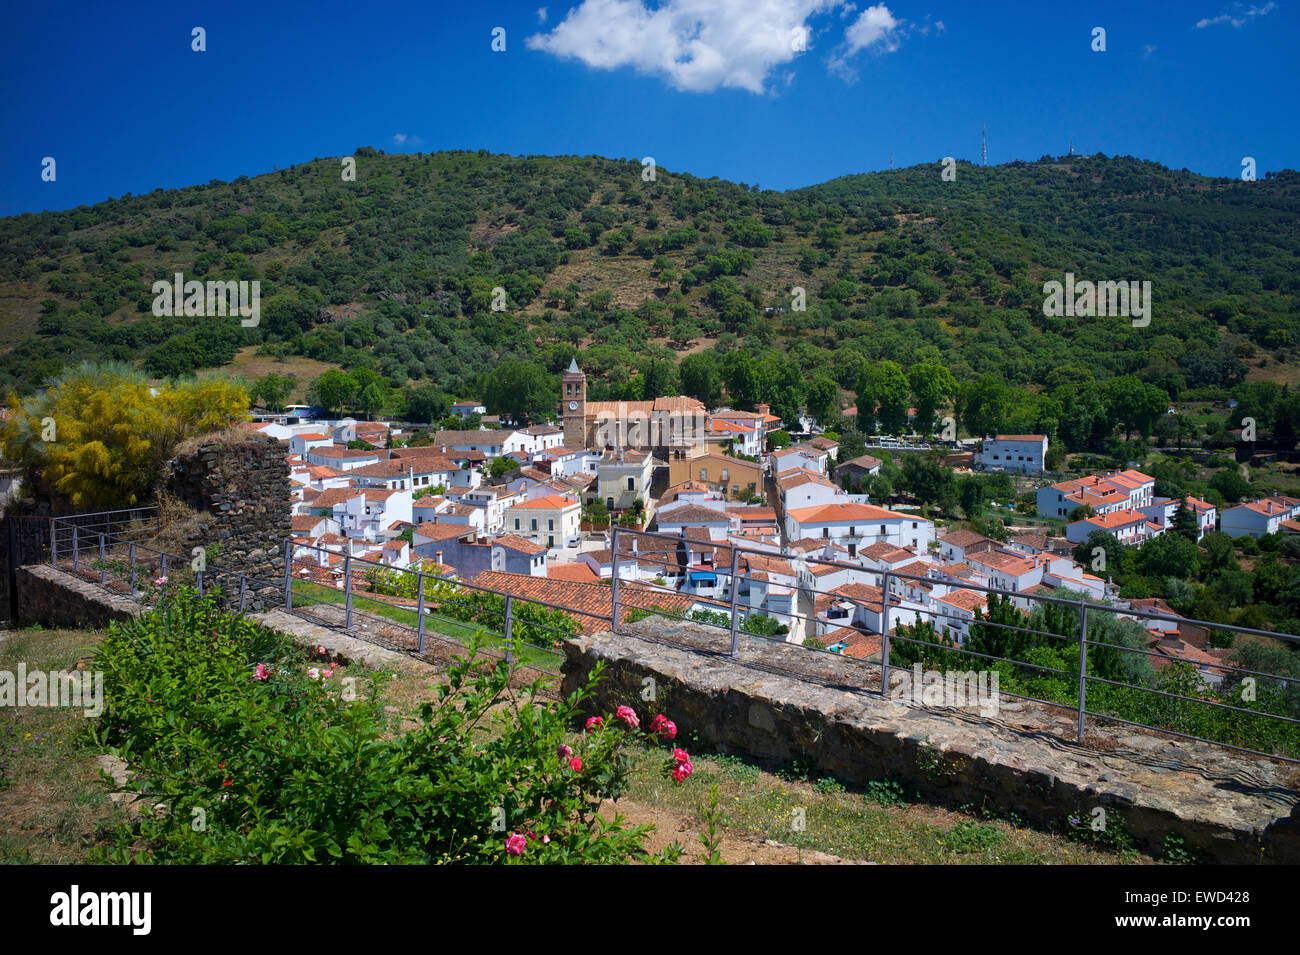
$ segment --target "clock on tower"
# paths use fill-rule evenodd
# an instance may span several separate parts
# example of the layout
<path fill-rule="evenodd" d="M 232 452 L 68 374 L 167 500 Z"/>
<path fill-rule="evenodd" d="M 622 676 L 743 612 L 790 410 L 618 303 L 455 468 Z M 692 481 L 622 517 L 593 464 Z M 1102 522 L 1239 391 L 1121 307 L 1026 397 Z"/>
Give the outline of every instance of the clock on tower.
<path fill-rule="evenodd" d="M 586 409 L 586 375 L 578 368 L 575 357 L 562 377 L 562 398 L 564 405 L 563 423 L 565 447 L 577 449 L 587 448 Z"/>

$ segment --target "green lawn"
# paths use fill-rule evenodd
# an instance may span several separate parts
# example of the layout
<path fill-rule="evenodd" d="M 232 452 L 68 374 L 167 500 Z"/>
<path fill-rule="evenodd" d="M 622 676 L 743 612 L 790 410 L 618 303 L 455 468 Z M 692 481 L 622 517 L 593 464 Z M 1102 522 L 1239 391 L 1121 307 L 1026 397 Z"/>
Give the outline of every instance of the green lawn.
<path fill-rule="evenodd" d="M 477 631 L 484 634 L 481 644 L 486 647 L 502 650 L 506 648 L 505 639 L 500 633 L 427 612 L 425 621 L 426 631 L 434 632 L 467 644 Z M 293 584 L 293 605 L 297 607 L 320 603 L 343 605 L 346 601 L 346 595 L 337 589 L 309 581 L 295 580 Z M 414 630 L 418 629 L 418 619 L 415 611 L 395 606 L 385 602 L 353 593 L 353 608 L 384 617 Z M 560 659 L 558 652 L 549 652 L 527 644 L 520 644 L 515 648 L 521 662 L 552 671 L 558 670 Z"/>

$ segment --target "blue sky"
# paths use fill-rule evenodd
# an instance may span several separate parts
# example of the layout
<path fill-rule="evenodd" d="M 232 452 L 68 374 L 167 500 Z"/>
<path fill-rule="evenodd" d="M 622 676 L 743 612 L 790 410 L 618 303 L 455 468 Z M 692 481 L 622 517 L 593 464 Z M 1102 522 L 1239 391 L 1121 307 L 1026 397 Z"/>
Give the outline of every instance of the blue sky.
<path fill-rule="evenodd" d="M 1259 173 L 1298 166 L 1295 104 L 1299 0 L 979 4 L 949 0 L 834 3 L 829 0 L 531 0 L 527 3 L 353 2 L 77 3 L 10 1 L 0 47 L 7 94 L 0 105 L 0 215 L 72 207 L 116 196 L 260 173 L 367 145 L 390 151 L 425 152 L 446 148 L 654 159 L 661 167 L 786 190 L 864 171 L 955 157 L 978 160 L 981 123 L 987 123 L 989 163 L 1065 153 L 1071 136 L 1077 152 L 1136 156 L 1210 175 L 1239 176 L 1243 156 L 1255 156 Z M 192 51 L 191 29 L 206 29 L 206 52 Z M 42 159 L 56 159 L 56 181 L 41 181 Z M 494 27 L 505 29 L 505 52 L 492 51 Z M 1105 28 L 1105 52 L 1093 51 L 1095 27 Z"/>

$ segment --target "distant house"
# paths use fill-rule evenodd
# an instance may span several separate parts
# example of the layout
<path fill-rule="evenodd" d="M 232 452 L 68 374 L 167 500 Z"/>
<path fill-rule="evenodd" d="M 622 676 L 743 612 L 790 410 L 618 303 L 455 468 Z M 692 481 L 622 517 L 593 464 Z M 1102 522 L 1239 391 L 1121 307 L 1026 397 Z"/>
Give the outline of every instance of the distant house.
<path fill-rule="evenodd" d="M 486 413 L 487 409 L 482 403 L 474 400 L 461 401 L 453 402 L 451 406 L 452 413 L 464 419 L 476 414 L 482 415 Z"/>
<path fill-rule="evenodd" d="M 1246 535 L 1257 538 L 1269 534 L 1293 530 L 1283 525 L 1295 521 L 1300 514 L 1300 501 L 1283 495 L 1260 499 L 1225 509 L 1220 516 L 1220 530 L 1234 538 Z"/>
<path fill-rule="evenodd" d="M 878 475 L 882 464 L 881 460 L 870 455 L 864 454 L 846 461 L 836 466 L 833 473 L 837 482 L 842 482 L 846 476 L 855 481 L 859 481 L 868 475 Z"/>
<path fill-rule="evenodd" d="M 975 456 L 975 464 L 979 469 L 1033 474 L 1042 472 L 1045 468 L 1045 459 L 1049 442 L 1045 435 L 1022 434 L 1018 435 L 999 435 L 985 438 L 981 449 Z"/>

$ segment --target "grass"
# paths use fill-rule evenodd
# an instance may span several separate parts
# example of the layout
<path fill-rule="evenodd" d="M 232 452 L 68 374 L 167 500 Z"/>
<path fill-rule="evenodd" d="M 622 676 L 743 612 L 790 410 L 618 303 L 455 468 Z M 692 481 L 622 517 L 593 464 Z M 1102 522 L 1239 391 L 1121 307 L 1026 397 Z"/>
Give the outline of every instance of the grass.
<path fill-rule="evenodd" d="M 506 649 L 506 641 L 500 634 L 460 621 L 426 612 L 425 629 L 467 644 L 474 633 L 482 631 L 485 635 L 481 642 L 484 647 L 500 650 Z M 353 609 L 381 616 L 414 630 L 418 629 L 418 617 L 414 611 L 353 593 Z M 310 581 L 294 580 L 293 585 L 293 602 L 295 607 L 306 606 L 317 603 L 346 604 L 346 595 L 337 589 Z M 521 662 L 550 670 L 557 669 L 559 662 L 558 655 L 527 644 L 521 644 L 514 647 Z"/>
<path fill-rule="evenodd" d="M 775 774 L 743 756 L 696 754 L 694 777 L 680 787 L 664 780 L 658 771 L 667 756 L 664 749 L 634 751 L 637 767 L 627 801 L 653 813 L 654 823 L 667 831 L 674 821 L 687 816 L 695 827 L 703 827 L 711 785 L 719 785 L 724 851 L 729 840 L 772 841 L 851 859 L 890 863 L 951 864 L 1101 864 L 1153 862 L 1150 857 L 1131 851 L 1119 854 L 1024 826 L 1018 820 L 976 811 L 959 812 L 913 803 L 907 787 L 888 781 L 858 790 L 815 772 L 807 762 L 793 761 Z M 80 711 L 13 707 L 0 710 L 0 732 L 5 770 L 0 789 L 0 863 L 84 863 L 103 832 L 125 819 L 125 811 L 109 801 L 94 759 L 101 752 L 86 741 Z M 15 670 L 19 662 L 48 671 L 70 669 L 89 656 L 104 634 L 97 631 L 47 631 L 35 629 L 13 633 L 0 646 L 0 669 Z M 433 675 L 402 674 L 391 679 L 384 693 L 394 713 L 409 712 L 434 696 Z M 372 673 L 371 668 L 355 663 L 348 668 L 359 676 Z"/>
<path fill-rule="evenodd" d="M 6 706 L 0 709 L 0 847 L 0 862 L 11 864 L 65 864 L 85 861 L 89 848 L 98 841 L 103 831 L 125 819 L 123 810 L 109 800 L 95 761 L 101 750 L 91 745 L 84 734 L 85 719 L 80 709 Z M 24 662 L 29 672 L 38 669 L 48 673 L 74 669 L 78 661 L 88 657 L 104 635 L 101 631 L 29 630 L 11 632 L 0 646 L 0 670 L 14 671 Z"/>
<path fill-rule="evenodd" d="M 998 818 L 978 811 L 956 812 L 928 805 L 908 803 L 890 783 L 883 784 L 891 798 L 881 800 L 870 791 L 852 790 L 830 777 L 802 778 L 797 766 L 778 776 L 741 757 L 693 755 L 695 771 L 688 785 L 674 786 L 655 776 L 654 767 L 665 759 L 662 752 L 638 752 L 634 757 L 645 772 L 636 773 L 628 798 L 691 816 L 695 824 L 703 824 L 709 787 L 717 783 L 722 795 L 724 846 L 728 835 L 744 834 L 852 859 L 891 864 L 1150 864 L 1156 860 L 1137 852 L 1115 853 L 1076 843 L 1063 836 L 1027 827 L 1016 818 Z"/>

